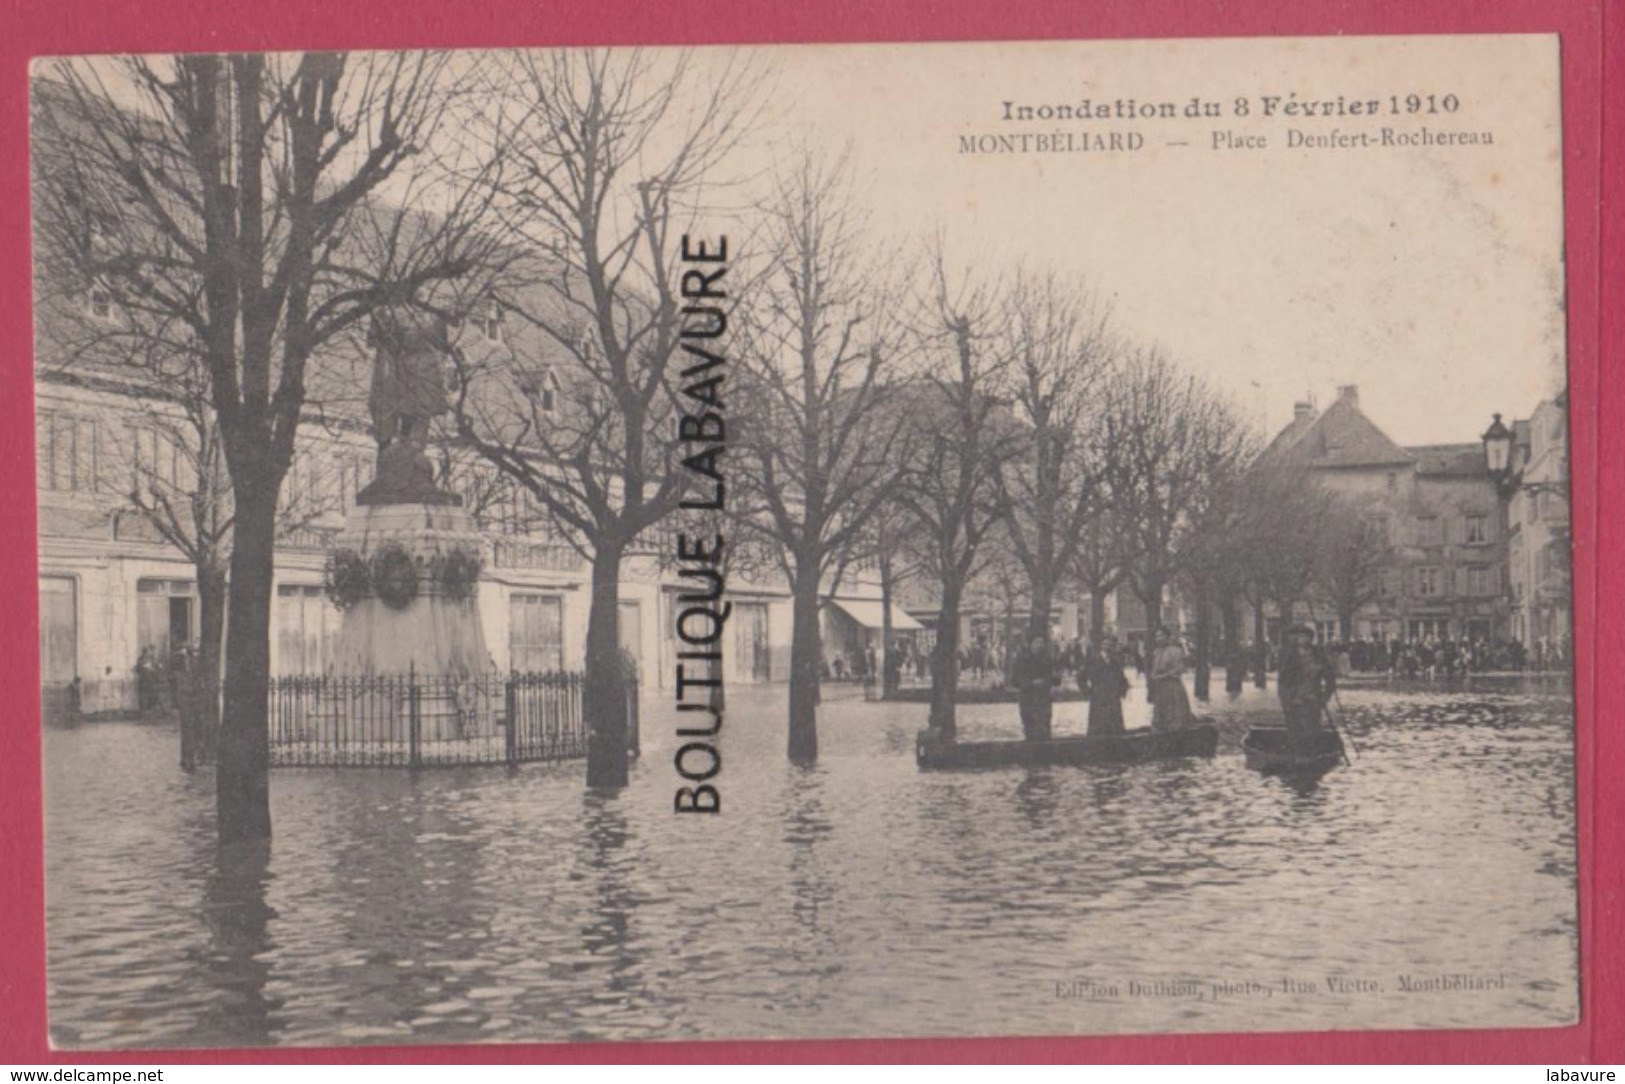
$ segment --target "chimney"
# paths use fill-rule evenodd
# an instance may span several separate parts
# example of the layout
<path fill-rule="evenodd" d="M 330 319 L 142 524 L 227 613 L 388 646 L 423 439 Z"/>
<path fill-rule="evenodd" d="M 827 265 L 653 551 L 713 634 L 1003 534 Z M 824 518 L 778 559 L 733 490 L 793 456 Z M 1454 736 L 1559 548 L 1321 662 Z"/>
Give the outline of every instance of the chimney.
<path fill-rule="evenodd" d="M 1312 403 L 1305 401 L 1299 401 L 1294 404 L 1294 421 L 1301 421 L 1310 418 L 1314 413 L 1314 408 Z"/>
<path fill-rule="evenodd" d="M 1358 409 L 1359 405 L 1358 385 L 1346 385 L 1338 387 L 1338 394 L 1339 400 L 1346 403 L 1351 407 Z"/>

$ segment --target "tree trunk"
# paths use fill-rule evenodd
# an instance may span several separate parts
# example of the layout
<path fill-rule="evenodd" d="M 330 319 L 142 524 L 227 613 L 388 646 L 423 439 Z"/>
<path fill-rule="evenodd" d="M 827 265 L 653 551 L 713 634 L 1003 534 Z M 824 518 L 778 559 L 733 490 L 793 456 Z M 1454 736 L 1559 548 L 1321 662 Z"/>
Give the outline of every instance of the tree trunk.
<path fill-rule="evenodd" d="M 890 700 L 897 694 L 900 671 L 894 671 L 892 661 L 895 650 L 894 643 L 895 632 L 892 620 L 892 603 L 893 585 L 889 562 L 884 560 L 879 564 L 882 608 L 882 648 L 879 663 L 882 672 L 880 678 L 881 700 Z"/>
<path fill-rule="evenodd" d="M 1264 602 L 1260 599 L 1254 603 L 1254 683 L 1256 688 L 1265 689 L 1268 681 L 1266 675 L 1268 653 L 1265 636 Z"/>
<path fill-rule="evenodd" d="M 629 745 L 625 675 L 620 656 L 618 628 L 619 612 L 619 574 L 625 544 L 615 540 L 599 542 L 594 550 L 587 632 L 582 708 L 588 735 L 587 784 L 588 788 L 621 788 L 627 784 L 629 772 Z"/>
<path fill-rule="evenodd" d="M 1141 599 L 1145 607 L 1148 639 L 1153 640 L 1162 625 L 1162 607 L 1165 584 L 1161 576 L 1149 576 L 1144 579 L 1144 594 Z"/>
<path fill-rule="evenodd" d="M 217 834 L 222 845 L 270 839 L 268 699 L 271 613 L 274 571 L 276 485 L 266 491 L 239 485 L 235 492 L 236 514 L 227 596 L 224 701 L 217 762 Z"/>
<path fill-rule="evenodd" d="M 1045 681 L 1041 687 L 1021 688 L 1033 678 L 1030 667 L 1018 666 L 1013 667 L 1017 672 L 1013 676 L 1018 687 L 1018 706 L 1024 734 L 1030 738 L 1046 739 L 1050 736 L 1053 713 L 1053 693 L 1049 682 Z M 1013 656 L 1016 661 L 1025 658 L 1031 639 L 1041 638 L 1048 642 L 1049 627 L 1054 586 L 1038 576 L 1031 584 L 1032 602 L 1028 620 L 1028 643 L 1016 643 Z"/>
<path fill-rule="evenodd" d="M 959 630 L 962 584 L 944 582 L 935 643 L 931 659 L 932 682 L 928 726 L 944 740 L 951 741 L 956 739 L 956 705 L 958 677 Z"/>
<path fill-rule="evenodd" d="M 792 632 L 789 707 L 788 757 L 794 765 L 809 766 L 815 763 L 818 755 L 817 712 L 820 679 L 821 641 L 819 622 L 819 583 L 817 561 L 805 562 L 798 559 L 792 590 Z"/>
<path fill-rule="evenodd" d="M 220 714 L 220 671 L 227 585 L 225 568 L 205 561 L 197 569 L 199 600 L 199 631 L 198 650 L 183 695 L 181 714 L 181 756 L 183 769 L 191 772 L 198 764 L 212 762 L 216 756 Z"/>
<path fill-rule="evenodd" d="M 1225 659 L 1226 671 L 1226 691 L 1230 693 L 1238 693 L 1242 691 L 1245 679 L 1244 668 L 1241 663 L 1239 636 L 1239 608 L 1235 597 L 1232 592 L 1222 601 L 1221 616 L 1224 626 Z"/>
<path fill-rule="evenodd" d="M 1015 665 L 1019 643 L 1014 633 L 1015 623 L 1014 588 L 1004 584 L 1005 608 L 1002 634 L 996 638 L 995 647 L 1004 685 L 1011 688 L 1016 684 Z"/>
<path fill-rule="evenodd" d="M 1210 697 L 1211 667 L 1211 610 L 1206 585 L 1198 584 L 1195 591 L 1195 629 L 1193 693 L 1198 700 L 1207 701 Z"/>
<path fill-rule="evenodd" d="M 1103 635 L 1105 630 L 1106 594 L 1104 590 L 1090 589 L 1090 624 L 1089 633 L 1091 638 Z"/>

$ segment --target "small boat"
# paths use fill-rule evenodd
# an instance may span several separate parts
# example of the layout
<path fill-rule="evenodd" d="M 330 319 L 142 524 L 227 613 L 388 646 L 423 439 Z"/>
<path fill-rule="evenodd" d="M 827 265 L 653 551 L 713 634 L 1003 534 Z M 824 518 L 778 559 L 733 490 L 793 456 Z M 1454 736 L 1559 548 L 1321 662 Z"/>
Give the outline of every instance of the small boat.
<path fill-rule="evenodd" d="M 1080 765 L 1109 765 L 1188 757 L 1212 757 L 1216 751 L 1219 733 L 1212 723 L 1201 722 L 1192 726 L 1167 730 L 1144 729 L 1113 736 L 1069 736 L 1040 741 L 1015 740 L 972 742 L 940 741 L 928 730 L 920 732 L 917 741 L 917 764 L 921 770 L 959 770 L 1019 766 Z"/>
<path fill-rule="evenodd" d="M 1307 740 L 1294 738 L 1285 727 L 1255 727 L 1248 730 L 1242 742 L 1247 767 L 1266 774 L 1284 776 L 1304 776 L 1324 774 L 1346 761 L 1343 742 L 1337 731 L 1329 729 L 1314 731 Z"/>

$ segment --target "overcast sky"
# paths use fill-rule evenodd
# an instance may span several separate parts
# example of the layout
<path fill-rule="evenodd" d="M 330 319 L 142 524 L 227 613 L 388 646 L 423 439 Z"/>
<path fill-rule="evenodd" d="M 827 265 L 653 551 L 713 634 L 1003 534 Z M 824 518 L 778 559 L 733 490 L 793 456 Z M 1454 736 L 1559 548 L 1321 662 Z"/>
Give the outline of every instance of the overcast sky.
<path fill-rule="evenodd" d="M 1298 399 L 1328 404 L 1339 385 L 1358 384 L 1365 412 L 1393 438 L 1405 444 L 1475 441 L 1495 411 L 1521 418 L 1564 386 L 1557 41 L 1555 37 L 1492 37 L 870 45 L 764 47 L 753 55 L 768 75 L 763 121 L 729 163 L 740 176 L 762 175 L 800 144 L 849 151 L 861 196 L 887 249 L 914 250 L 940 228 L 957 263 L 1055 268 L 1092 282 L 1130 338 L 1159 345 L 1223 389 L 1270 434 L 1287 422 Z M 1181 113 L 1193 97 L 1221 104 L 1223 118 L 1009 122 L 1003 105 L 1175 104 Z M 973 155 L 960 153 L 960 138 L 1024 134 L 1144 140 L 1138 151 Z M 1390 101 L 1432 95 L 1438 112 L 1417 115 L 1262 116 L 1263 98 L 1295 95 L 1300 102 Z M 1384 128 L 1397 134 L 1489 132 L 1493 143 L 1295 150 L 1290 132 L 1380 140 Z M 1266 142 L 1263 148 L 1215 150 L 1215 132 Z M 718 49 L 699 56 L 700 72 L 727 59 Z M 1241 96 L 1250 104 L 1247 118 L 1233 115 Z"/>
<path fill-rule="evenodd" d="M 941 226 L 961 258 L 1047 263 L 1086 275 L 1112 300 L 1122 327 L 1208 374 L 1274 432 L 1306 395 L 1326 406 L 1339 384 L 1358 384 L 1367 415 L 1402 444 L 1477 440 L 1495 410 L 1521 418 L 1562 387 L 1561 213 L 1557 42 L 1544 37 L 798 47 L 771 52 L 778 148 L 805 131 L 837 145 L 849 139 L 877 223 L 914 237 Z M 1248 119 L 1014 123 L 1002 121 L 1003 103 L 1187 102 L 1195 95 L 1225 104 L 1246 95 L 1253 103 Z M 970 156 L 959 154 L 959 136 L 1052 131 L 1143 134 L 1138 152 Z M 1302 100 L 1389 100 L 1390 95 L 1455 95 L 1455 114 L 1300 119 L 1258 116 L 1259 97 L 1294 93 Z M 1288 130 L 1380 135 L 1383 129 L 1492 132 L 1493 145 L 1289 150 Z M 1266 138 L 1264 150 L 1212 151 L 1215 130 Z"/>

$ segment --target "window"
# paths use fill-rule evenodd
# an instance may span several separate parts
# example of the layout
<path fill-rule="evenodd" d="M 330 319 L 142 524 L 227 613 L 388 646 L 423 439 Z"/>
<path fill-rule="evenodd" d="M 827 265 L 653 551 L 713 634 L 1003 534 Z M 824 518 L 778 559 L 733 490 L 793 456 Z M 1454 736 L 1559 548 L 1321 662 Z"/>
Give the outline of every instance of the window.
<path fill-rule="evenodd" d="M 337 464 L 339 475 L 339 489 L 338 496 L 340 510 L 347 512 L 355 507 L 356 496 L 366 484 L 363 479 L 365 468 L 361 457 L 347 456 L 340 459 Z"/>
<path fill-rule="evenodd" d="M 1443 594 L 1443 579 L 1440 568 L 1435 567 L 1423 567 L 1415 569 L 1416 595 L 1420 597 L 1436 597 Z"/>
<path fill-rule="evenodd" d="M 488 302 L 479 320 L 479 324 L 482 335 L 490 342 L 502 342 L 502 332 L 503 314 L 501 305 L 495 300 Z"/>
<path fill-rule="evenodd" d="M 43 412 L 38 415 L 37 448 L 37 484 L 40 489 L 61 492 L 92 492 L 98 487 L 98 436 L 94 421 L 53 412 Z"/>
<path fill-rule="evenodd" d="M 175 444 L 167 435 L 153 428 L 139 428 L 134 431 L 131 438 L 134 445 L 134 483 L 143 490 L 148 490 L 156 484 L 172 487 L 178 487 L 182 481 L 181 457 Z"/>
<path fill-rule="evenodd" d="M 1493 593 L 1492 569 L 1485 566 L 1471 566 L 1466 569 L 1467 587 L 1467 594 L 1474 596 L 1487 596 Z"/>
<path fill-rule="evenodd" d="M 527 376 L 521 388 L 529 396 L 541 412 L 550 414 L 554 412 L 557 406 L 560 385 L 557 377 L 551 368 L 545 368 L 540 371 Z"/>
<path fill-rule="evenodd" d="M 68 684 L 77 674 L 77 583 L 72 577 L 42 576 L 40 580 L 40 624 L 39 633 L 41 680 L 43 685 Z"/>
<path fill-rule="evenodd" d="M 90 290 L 88 296 L 88 307 L 92 318 L 103 321 L 111 321 L 114 317 L 113 300 L 111 292 L 101 285 L 93 285 Z"/>
<path fill-rule="evenodd" d="M 559 671 L 563 669 L 562 599 L 553 595 L 514 594 L 510 598 L 510 668 L 523 672 Z"/>
<path fill-rule="evenodd" d="M 308 516 L 320 514 L 328 509 L 329 496 L 325 478 L 321 475 L 316 457 L 312 452 L 297 452 L 285 476 L 282 494 L 284 510 Z"/>
<path fill-rule="evenodd" d="M 1393 569 L 1381 569 L 1378 574 L 1378 592 L 1381 597 L 1392 597 L 1399 594 L 1400 575 L 1398 571 Z"/>
<path fill-rule="evenodd" d="M 1465 535 L 1464 540 L 1466 544 L 1485 544 L 1489 541 L 1487 516 L 1480 514 L 1471 514 L 1466 517 L 1465 524 Z"/>
<path fill-rule="evenodd" d="M 277 670 L 282 675 L 318 674 L 327 670 L 335 632 L 337 611 L 327 599 L 321 587 L 312 585 L 284 584 L 278 586 L 276 604 Z"/>
<path fill-rule="evenodd" d="M 1374 515 L 1366 518 L 1364 522 L 1364 536 L 1367 545 L 1385 546 L 1389 544 L 1389 521 L 1386 515 Z"/>
<path fill-rule="evenodd" d="M 524 485 L 509 479 L 502 479 L 499 499 L 492 509 L 497 527 L 503 533 L 513 535 L 530 535 L 545 519 L 536 498 Z"/>
<path fill-rule="evenodd" d="M 1444 639 L 1449 637 L 1448 621 L 1444 619 L 1411 619 L 1408 623 L 1408 638 L 1413 642 L 1428 639 Z"/>
<path fill-rule="evenodd" d="M 1397 472 L 1388 472 L 1386 478 L 1386 485 L 1388 490 L 1393 491 L 1397 489 Z"/>
<path fill-rule="evenodd" d="M 144 579 L 137 582 L 137 631 L 138 651 L 148 651 L 155 663 L 161 667 L 167 666 L 172 653 L 191 643 L 194 638 L 194 585 L 189 581 Z"/>
<path fill-rule="evenodd" d="M 1443 539 L 1442 528 L 1442 522 L 1438 516 L 1430 515 L 1416 517 L 1416 544 L 1422 546 L 1436 546 L 1442 544 Z"/>

